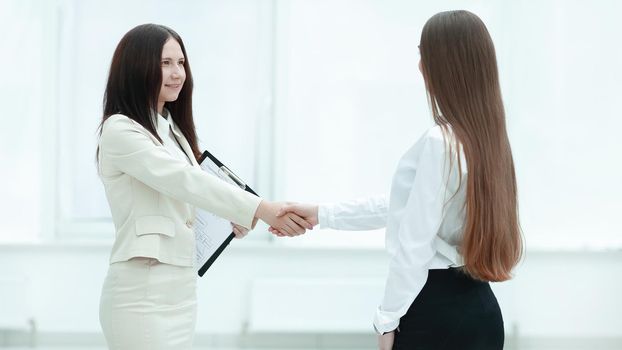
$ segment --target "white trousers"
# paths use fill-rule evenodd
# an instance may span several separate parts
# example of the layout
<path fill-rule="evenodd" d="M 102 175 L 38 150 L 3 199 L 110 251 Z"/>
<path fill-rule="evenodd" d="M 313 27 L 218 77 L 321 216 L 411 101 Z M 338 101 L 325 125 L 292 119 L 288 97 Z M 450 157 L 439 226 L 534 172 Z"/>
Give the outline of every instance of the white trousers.
<path fill-rule="evenodd" d="M 155 259 L 141 257 L 111 264 L 103 286 L 100 302 L 100 322 L 110 350 L 183 350 L 192 348 L 196 321 L 196 270 L 192 267 L 183 267 L 160 263 Z"/>

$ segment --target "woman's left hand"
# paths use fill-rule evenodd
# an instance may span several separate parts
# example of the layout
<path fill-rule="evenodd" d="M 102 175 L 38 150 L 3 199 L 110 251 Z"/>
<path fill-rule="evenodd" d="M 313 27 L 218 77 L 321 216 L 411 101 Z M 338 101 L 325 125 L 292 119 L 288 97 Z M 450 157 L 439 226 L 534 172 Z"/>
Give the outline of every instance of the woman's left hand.
<path fill-rule="evenodd" d="M 378 335 L 378 346 L 379 350 L 391 350 L 393 346 L 395 334 L 395 331 L 391 331 L 393 332 L 386 333 L 383 335 Z"/>
<path fill-rule="evenodd" d="M 243 227 L 233 223 L 231 223 L 232 225 L 234 235 L 235 233 L 235 238 L 240 239 L 244 237 L 248 234 L 249 230 Z"/>

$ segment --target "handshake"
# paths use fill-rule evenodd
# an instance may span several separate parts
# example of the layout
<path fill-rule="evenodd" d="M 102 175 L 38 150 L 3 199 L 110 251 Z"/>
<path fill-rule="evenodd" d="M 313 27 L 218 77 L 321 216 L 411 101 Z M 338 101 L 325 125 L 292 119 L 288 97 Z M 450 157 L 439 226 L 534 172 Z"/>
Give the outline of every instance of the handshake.
<path fill-rule="evenodd" d="M 319 223 L 318 216 L 318 205 L 283 202 L 272 202 L 263 200 L 260 204 L 255 215 L 256 219 L 260 219 L 270 226 L 269 231 L 273 234 L 280 237 L 291 237 L 300 235 L 306 232 L 307 229 L 310 230 Z M 234 225 L 234 232 L 237 238 L 242 238 L 249 231 L 238 225 Z M 253 227 L 257 221 L 255 220 Z"/>

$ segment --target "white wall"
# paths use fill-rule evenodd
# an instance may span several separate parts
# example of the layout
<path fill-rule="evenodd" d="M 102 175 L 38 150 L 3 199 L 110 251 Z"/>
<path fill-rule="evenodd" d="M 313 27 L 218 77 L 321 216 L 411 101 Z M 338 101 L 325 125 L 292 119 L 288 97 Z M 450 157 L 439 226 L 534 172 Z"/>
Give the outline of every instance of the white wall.
<path fill-rule="evenodd" d="M 253 315 L 255 318 L 294 317 L 302 310 L 313 308 L 320 311 L 327 320 L 338 319 L 343 321 L 341 329 L 324 329 L 311 319 L 296 331 L 315 333 L 372 333 L 370 326 L 375 306 L 379 299 L 371 296 L 380 295 L 387 264 L 386 255 L 379 249 L 305 249 L 279 247 L 261 243 L 236 241 L 199 283 L 199 313 L 197 333 L 224 334 L 238 334 L 246 332 L 251 309 L 266 312 L 265 308 L 251 306 L 253 283 L 258 281 L 291 279 L 294 286 L 306 281 L 310 286 L 325 285 L 323 292 L 305 300 L 296 300 L 298 293 L 279 299 L 285 304 L 300 306 L 274 314 Z M 516 333 L 525 338 L 622 338 L 621 297 L 622 251 L 580 252 L 554 252 L 531 249 L 517 272 L 517 277 L 511 281 L 493 285 L 504 314 L 508 334 Z M 0 276 L 4 279 L 28 278 L 30 286 L 30 304 L 40 332 L 49 333 L 99 333 L 98 312 L 99 293 L 105 274 L 109 249 L 108 244 L 79 244 L 26 245 L 18 244 L 0 246 Z M 346 290 L 356 299 L 359 293 L 368 297 L 361 303 L 369 305 L 368 310 L 355 310 L 341 301 Z M 365 285 L 364 280 L 373 290 L 343 289 L 344 285 Z M 0 299 L 0 310 L 16 300 Z M 341 281 L 327 288 L 326 280 Z M 357 315 L 348 320 L 348 314 Z M 299 294 L 307 295 L 302 289 Z"/>

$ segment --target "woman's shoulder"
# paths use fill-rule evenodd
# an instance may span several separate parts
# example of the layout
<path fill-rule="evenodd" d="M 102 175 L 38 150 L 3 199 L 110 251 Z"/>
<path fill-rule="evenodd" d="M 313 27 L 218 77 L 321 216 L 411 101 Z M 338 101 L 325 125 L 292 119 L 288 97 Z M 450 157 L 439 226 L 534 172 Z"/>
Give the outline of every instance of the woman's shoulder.
<path fill-rule="evenodd" d="M 125 115 L 121 114 L 115 114 L 106 118 L 102 125 L 102 129 L 103 131 L 120 128 L 124 129 L 129 128 L 135 128 L 141 125 L 129 117 Z"/>
<path fill-rule="evenodd" d="M 422 144 L 427 144 L 428 148 L 446 151 L 448 147 L 446 146 L 459 144 L 456 139 L 451 125 L 435 125 L 428 129 L 422 136 L 419 141 Z"/>
<path fill-rule="evenodd" d="M 455 157 L 458 151 L 454 145 L 454 135 L 451 126 L 447 125 L 447 126 L 434 125 L 425 131 L 417 141 L 406 154 L 406 157 L 411 157 L 414 159 L 432 159 L 440 162 L 448 157 Z M 459 151 L 462 152 L 461 148 Z"/>
<path fill-rule="evenodd" d="M 420 137 L 413 147 L 420 151 L 427 150 L 439 151 L 443 152 L 446 141 L 447 133 L 440 125 L 436 125 L 426 130 Z"/>
<path fill-rule="evenodd" d="M 115 114 L 107 117 L 102 126 L 99 142 L 101 147 L 114 147 L 115 144 L 120 144 L 136 140 L 136 137 L 143 138 L 155 139 L 148 130 L 144 128 L 141 124 L 126 115 L 120 114 Z"/>
<path fill-rule="evenodd" d="M 420 140 L 419 153 L 424 154 L 431 159 L 435 159 L 440 162 L 452 158 L 460 157 L 461 164 L 466 164 L 466 160 L 464 155 L 464 151 L 461 144 L 456 139 L 452 128 L 449 124 L 444 126 L 436 125 L 426 131 Z M 466 167 L 463 167 L 463 172 L 466 171 Z"/>
<path fill-rule="evenodd" d="M 422 133 L 417 140 L 406 152 L 401 159 L 405 161 L 408 159 L 415 161 L 421 158 L 422 154 L 429 153 L 444 153 L 444 142 L 442 129 L 437 125 L 432 127 L 431 127 Z"/>
<path fill-rule="evenodd" d="M 128 132 L 138 132 L 146 135 L 151 136 L 150 132 L 138 122 L 124 114 L 115 114 L 110 116 L 106 119 L 102 125 L 102 138 L 106 135 L 122 134 Z"/>
<path fill-rule="evenodd" d="M 435 141 L 440 141 L 445 142 L 446 138 L 451 135 L 451 127 L 449 126 L 444 127 L 439 125 L 434 125 L 427 130 L 422 137 L 422 139 L 430 140 Z"/>

